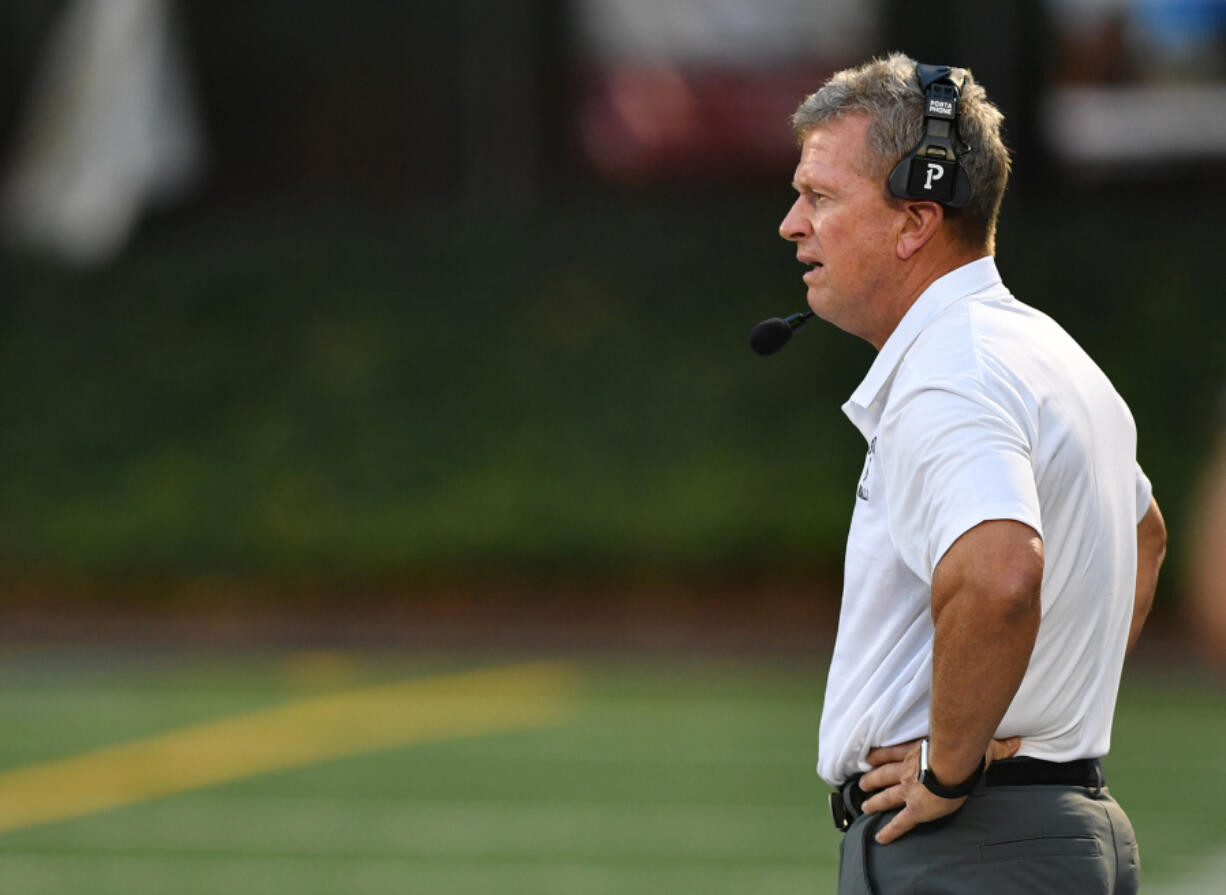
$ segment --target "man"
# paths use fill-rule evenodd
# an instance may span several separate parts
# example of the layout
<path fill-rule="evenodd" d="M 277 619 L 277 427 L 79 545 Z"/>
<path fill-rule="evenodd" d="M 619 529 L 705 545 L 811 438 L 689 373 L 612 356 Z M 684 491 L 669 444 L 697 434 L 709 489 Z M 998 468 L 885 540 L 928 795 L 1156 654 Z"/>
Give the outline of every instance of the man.
<path fill-rule="evenodd" d="M 869 443 L 848 537 L 843 602 L 822 717 L 818 772 L 839 790 L 831 804 L 846 830 L 841 848 L 839 893 L 1136 892 L 1139 869 L 1135 837 L 1126 815 L 1104 789 L 1099 758 L 1107 752 L 1122 663 L 1148 612 L 1165 546 L 1165 528 L 1150 486 L 1135 460 L 1136 428 L 1125 404 L 1086 353 L 1050 318 L 1011 297 L 994 264 L 995 225 L 1010 166 L 1000 135 L 1001 115 L 967 71 L 922 67 L 900 54 L 835 74 L 792 118 L 801 154 L 793 180 L 798 197 L 779 227 L 805 266 L 808 305 L 819 317 L 872 343 L 879 355 L 843 410 Z M 929 120 L 953 108 L 958 168 L 935 172 L 916 146 L 945 132 Z M 928 199 L 934 181 L 963 173 L 970 190 Z"/>

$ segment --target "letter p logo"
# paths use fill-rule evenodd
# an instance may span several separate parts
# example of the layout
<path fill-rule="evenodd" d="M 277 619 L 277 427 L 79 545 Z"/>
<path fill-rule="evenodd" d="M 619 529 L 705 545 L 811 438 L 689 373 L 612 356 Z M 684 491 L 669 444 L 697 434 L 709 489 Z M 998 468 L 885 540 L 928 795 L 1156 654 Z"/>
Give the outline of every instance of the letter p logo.
<path fill-rule="evenodd" d="M 944 174 L 944 168 L 940 165 L 930 162 L 927 166 L 926 178 L 924 188 L 927 191 L 931 191 L 934 180 L 940 180 Z"/>

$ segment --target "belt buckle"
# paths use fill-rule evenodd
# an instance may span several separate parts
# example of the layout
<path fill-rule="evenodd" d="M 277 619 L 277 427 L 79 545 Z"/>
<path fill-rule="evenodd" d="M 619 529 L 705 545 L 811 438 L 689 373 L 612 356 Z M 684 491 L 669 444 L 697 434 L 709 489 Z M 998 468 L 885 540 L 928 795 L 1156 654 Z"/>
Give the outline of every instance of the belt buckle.
<path fill-rule="evenodd" d="M 829 793 L 829 803 L 831 815 L 835 828 L 840 832 L 845 832 L 851 826 L 851 818 L 848 810 L 843 798 L 841 790 L 836 790 Z"/>

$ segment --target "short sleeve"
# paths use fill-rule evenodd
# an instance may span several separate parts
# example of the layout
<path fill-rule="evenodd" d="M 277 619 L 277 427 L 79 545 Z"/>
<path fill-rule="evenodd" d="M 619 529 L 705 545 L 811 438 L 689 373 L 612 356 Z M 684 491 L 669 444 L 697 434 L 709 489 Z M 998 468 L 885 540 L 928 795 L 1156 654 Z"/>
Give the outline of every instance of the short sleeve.
<path fill-rule="evenodd" d="M 1149 509 L 1152 498 L 1152 484 L 1138 463 L 1136 469 L 1136 520 L 1138 525 Z"/>
<path fill-rule="evenodd" d="M 1042 536 L 1040 507 L 1025 424 L 987 396 L 960 383 L 949 387 L 927 386 L 892 403 L 881 420 L 877 448 L 889 495 L 889 521 L 891 537 L 904 561 L 924 582 L 931 583 L 933 572 L 946 551 L 962 534 L 984 521 L 1004 519 L 1026 523 Z"/>

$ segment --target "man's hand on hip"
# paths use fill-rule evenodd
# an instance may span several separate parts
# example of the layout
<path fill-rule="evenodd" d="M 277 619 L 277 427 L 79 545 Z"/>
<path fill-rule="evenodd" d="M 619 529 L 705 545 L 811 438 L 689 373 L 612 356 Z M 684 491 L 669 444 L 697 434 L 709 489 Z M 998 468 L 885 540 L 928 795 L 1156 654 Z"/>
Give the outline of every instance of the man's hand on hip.
<path fill-rule="evenodd" d="M 953 813 L 965 802 L 965 798 L 947 799 L 935 795 L 919 782 L 920 740 L 872 749 L 865 759 L 874 767 L 859 780 L 861 790 L 877 793 L 863 803 L 863 811 L 869 814 L 901 808 L 900 813 L 876 835 L 876 842 L 884 845 L 897 839 L 920 823 L 925 823 Z M 1020 738 L 1014 737 L 1004 740 L 992 739 L 985 754 L 986 763 L 1013 756 L 1020 746 Z"/>

